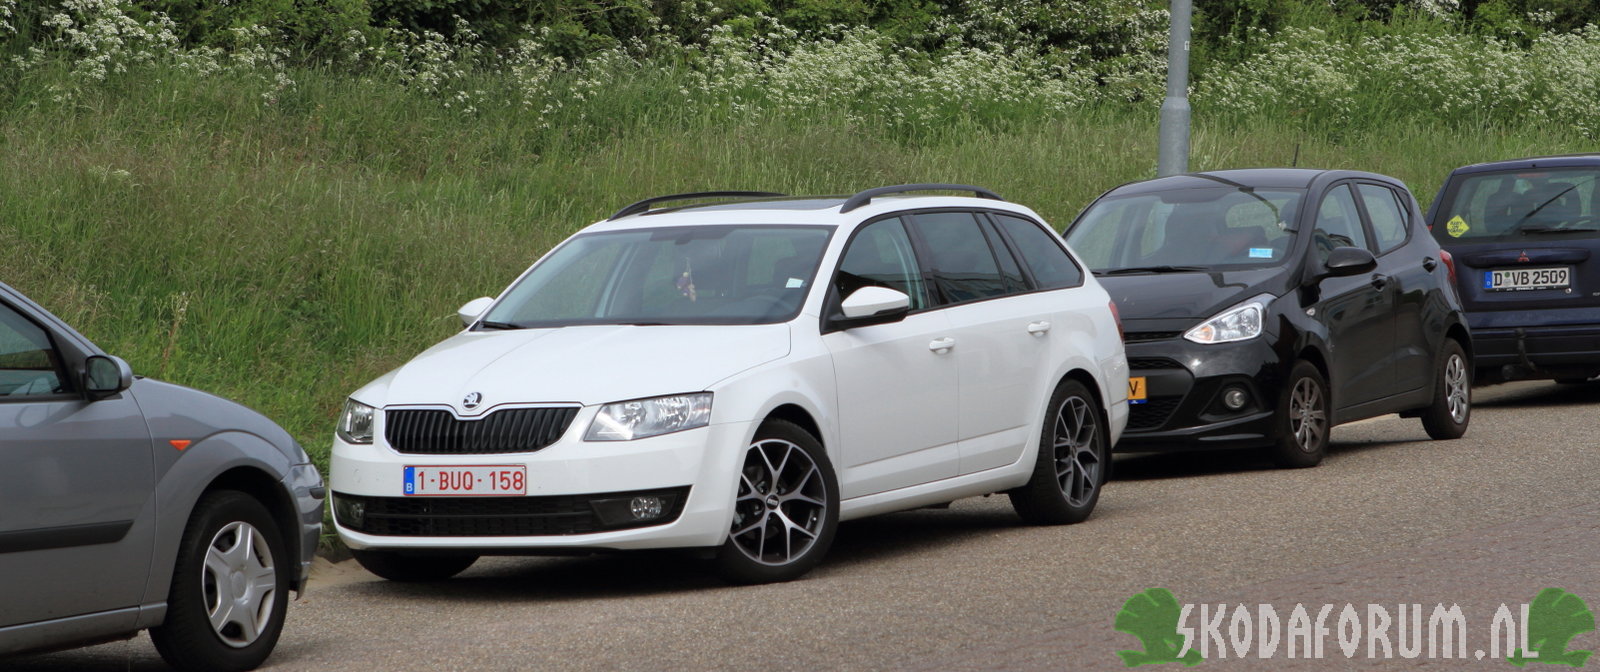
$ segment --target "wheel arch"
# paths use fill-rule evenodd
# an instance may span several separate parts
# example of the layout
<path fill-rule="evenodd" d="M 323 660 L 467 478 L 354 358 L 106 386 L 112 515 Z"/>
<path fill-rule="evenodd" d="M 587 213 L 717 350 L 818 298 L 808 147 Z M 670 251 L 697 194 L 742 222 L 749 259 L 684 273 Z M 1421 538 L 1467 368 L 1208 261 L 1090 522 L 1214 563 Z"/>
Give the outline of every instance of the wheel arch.
<path fill-rule="evenodd" d="M 279 536 L 287 552 L 283 561 L 293 565 L 300 562 L 301 552 L 299 534 L 300 521 L 295 506 L 288 493 L 282 488 L 281 483 L 270 474 L 256 467 L 241 465 L 226 470 L 212 479 L 200 493 L 200 499 L 210 493 L 223 490 L 234 490 L 253 497 L 267 509 L 279 529 Z"/>
<path fill-rule="evenodd" d="M 826 450 L 828 446 L 828 442 L 825 438 L 819 424 L 809 411 L 796 403 L 784 403 L 774 408 L 763 418 L 763 422 L 776 419 L 790 422 L 800 427 L 818 441 Z"/>

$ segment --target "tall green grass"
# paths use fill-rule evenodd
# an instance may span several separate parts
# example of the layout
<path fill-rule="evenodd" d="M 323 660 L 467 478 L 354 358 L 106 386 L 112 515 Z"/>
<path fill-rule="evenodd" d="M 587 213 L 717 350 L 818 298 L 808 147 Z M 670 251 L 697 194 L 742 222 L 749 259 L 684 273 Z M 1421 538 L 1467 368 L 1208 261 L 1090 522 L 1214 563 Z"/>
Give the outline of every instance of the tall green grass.
<path fill-rule="evenodd" d="M 601 100 L 584 105 L 589 121 L 539 128 L 525 111 L 507 105 L 464 115 L 398 87 L 329 70 L 295 69 L 296 87 L 268 106 L 252 82 L 156 67 L 135 78 L 109 82 L 63 104 L 33 104 L 52 81 L 48 72 L 11 86 L 0 103 L 0 279 L 35 298 L 140 373 L 234 397 L 282 423 L 324 464 L 334 418 L 344 395 L 459 328 L 453 309 L 473 297 L 495 294 L 532 260 L 573 231 L 640 197 L 703 189 L 768 189 L 794 193 L 844 193 L 890 183 L 940 181 L 980 184 L 1033 207 L 1061 228 L 1100 191 L 1154 174 L 1155 115 L 1151 108 L 1098 103 L 1051 115 L 949 120 L 912 134 L 859 121 L 824 107 L 803 114 L 662 105 L 683 77 L 666 71 L 618 81 Z M 1192 169 L 1289 165 L 1367 169 L 1400 176 L 1426 201 L 1449 169 L 1473 161 L 1586 149 L 1588 142 L 1558 126 L 1488 127 L 1432 123 L 1386 123 L 1333 135 L 1299 131 L 1291 119 L 1213 121 L 1201 114 L 1195 130 Z"/>

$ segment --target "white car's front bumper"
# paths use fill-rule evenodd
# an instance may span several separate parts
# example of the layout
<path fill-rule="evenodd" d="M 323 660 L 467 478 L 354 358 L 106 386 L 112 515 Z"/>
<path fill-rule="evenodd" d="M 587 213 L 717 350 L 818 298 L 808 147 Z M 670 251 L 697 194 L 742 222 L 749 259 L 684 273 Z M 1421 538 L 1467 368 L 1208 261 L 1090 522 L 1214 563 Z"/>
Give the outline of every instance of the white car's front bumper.
<path fill-rule="evenodd" d="M 525 465 L 527 469 L 527 497 L 580 496 L 689 487 L 688 497 L 677 519 L 661 524 L 600 532 L 528 536 L 380 536 L 349 529 L 336 518 L 336 530 L 347 545 L 356 549 L 436 549 L 519 550 L 579 548 L 632 549 L 719 546 L 730 529 L 739 471 L 754 428 L 751 423 L 729 423 L 627 442 L 584 442 L 581 438 L 594 410 L 586 409 L 573 423 L 562 440 L 534 453 L 474 455 L 418 455 L 395 452 L 379 438 L 373 445 L 351 445 L 335 438 L 330 465 L 330 488 L 336 512 L 340 495 L 403 499 L 405 466 Z"/>

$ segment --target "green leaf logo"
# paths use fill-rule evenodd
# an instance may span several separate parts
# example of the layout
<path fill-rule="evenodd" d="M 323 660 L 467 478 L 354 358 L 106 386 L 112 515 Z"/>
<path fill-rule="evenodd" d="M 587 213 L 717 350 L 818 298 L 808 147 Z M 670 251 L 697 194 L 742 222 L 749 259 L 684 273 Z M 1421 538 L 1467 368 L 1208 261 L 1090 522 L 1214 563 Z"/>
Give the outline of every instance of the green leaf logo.
<path fill-rule="evenodd" d="M 1574 637 L 1596 629 L 1595 619 L 1581 598 L 1557 588 L 1548 588 L 1541 591 L 1529 606 L 1527 630 L 1530 649 L 1537 657 L 1525 657 L 1523 650 L 1517 649 L 1507 660 L 1520 668 L 1529 663 L 1557 664 L 1582 667 L 1592 652 L 1587 650 L 1567 651 L 1566 647 Z"/>
<path fill-rule="evenodd" d="M 1143 644 L 1145 650 L 1123 650 L 1116 652 L 1127 667 L 1178 662 L 1191 666 L 1198 664 L 1204 660 L 1197 650 L 1191 650 L 1181 658 L 1176 654 L 1183 649 L 1184 639 L 1177 631 L 1181 607 L 1172 593 L 1164 588 L 1152 588 L 1129 598 L 1113 620 L 1115 630 L 1133 635 Z"/>

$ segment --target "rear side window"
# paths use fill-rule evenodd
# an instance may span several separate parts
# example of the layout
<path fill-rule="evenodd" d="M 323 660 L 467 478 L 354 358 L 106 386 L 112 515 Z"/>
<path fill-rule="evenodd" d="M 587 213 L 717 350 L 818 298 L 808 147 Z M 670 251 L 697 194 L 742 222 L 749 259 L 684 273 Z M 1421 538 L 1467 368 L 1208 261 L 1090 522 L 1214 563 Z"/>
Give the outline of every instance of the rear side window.
<path fill-rule="evenodd" d="M 935 278 L 941 291 L 951 304 L 1003 295 L 1008 292 L 1006 281 L 1001 274 L 993 251 L 977 220 L 972 213 L 963 212 L 917 214 L 914 218 L 915 224 L 928 249 Z"/>
<path fill-rule="evenodd" d="M 900 218 L 890 218 L 868 224 L 852 240 L 842 259 L 835 281 L 835 289 L 840 300 L 861 288 L 871 286 L 884 287 L 905 293 L 909 296 L 911 311 L 928 307 L 928 294 L 909 238 Z"/>
<path fill-rule="evenodd" d="M 1035 223 L 1024 219 L 1005 215 L 993 214 L 994 219 L 1016 245 L 1019 253 L 1040 288 L 1047 289 L 1074 287 L 1081 285 L 1083 281 L 1082 272 L 1051 234 Z"/>
<path fill-rule="evenodd" d="M 1341 247 L 1369 248 L 1349 184 L 1342 184 L 1333 188 L 1324 198 L 1320 206 L 1313 236 L 1313 244 L 1320 259 L 1325 263 L 1332 250 Z"/>
<path fill-rule="evenodd" d="M 45 331 L 6 305 L 0 305 L 0 400 L 14 400 L 20 398 L 48 396 L 65 392 L 59 359 Z"/>
<path fill-rule="evenodd" d="M 1407 240 L 1407 223 L 1403 208 L 1395 192 L 1391 189 L 1377 185 L 1361 184 L 1358 189 L 1368 213 L 1377 245 L 1377 253 L 1382 254 L 1401 246 Z"/>

